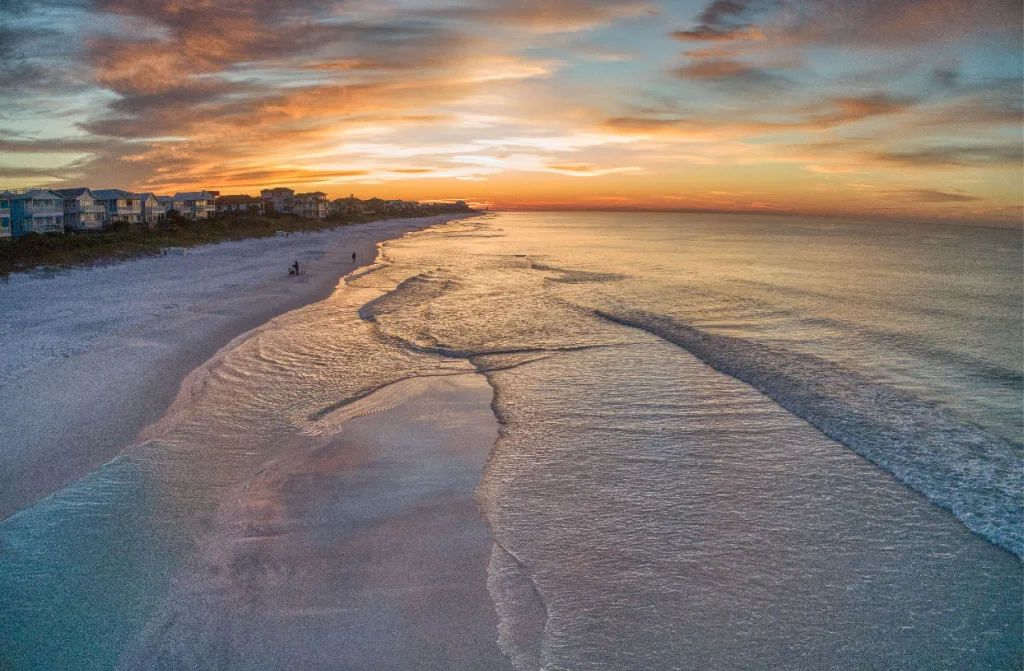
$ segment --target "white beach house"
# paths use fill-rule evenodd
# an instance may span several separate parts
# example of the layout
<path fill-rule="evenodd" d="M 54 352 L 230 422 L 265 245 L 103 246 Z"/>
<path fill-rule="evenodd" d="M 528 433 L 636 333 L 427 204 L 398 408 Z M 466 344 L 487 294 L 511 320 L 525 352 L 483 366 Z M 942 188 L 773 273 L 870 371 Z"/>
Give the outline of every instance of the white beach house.
<path fill-rule="evenodd" d="M 194 220 L 205 219 L 216 214 L 216 196 L 206 190 L 197 192 L 178 192 L 172 198 L 174 210 L 183 217 Z"/>
<path fill-rule="evenodd" d="M 107 223 L 115 223 L 119 222 L 130 223 L 139 223 L 141 219 L 141 206 L 138 200 L 132 193 L 118 189 L 101 189 L 93 192 L 97 200 L 103 203 L 106 208 Z"/>
<path fill-rule="evenodd" d="M 153 193 L 148 192 L 144 193 L 135 193 L 131 194 L 140 202 L 141 222 L 152 225 L 161 221 L 165 218 L 166 210 L 164 206 Z"/>
<path fill-rule="evenodd" d="M 173 198 L 170 196 L 155 196 L 156 199 L 160 208 L 163 210 L 164 215 L 165 219 L 173 209 Z"/>
<path fill-rule="evenodd" d="M 11 234 L 16 237 L 30 233 L 64 233 L 64 219 L 63 198 L 58 194 L 50 190 L 38 189 L 18 190 L 3 193 L 2 198 L 10 203 L 10 214 Z"/>
<path fill-rule="evenodd" d="M 330 204 L 327 198 L 327 194 L 322 192 L 305 193 L 295 194 L 292 212 L 297 215 L 305 218 L 316 219 L 321 219 L 326 217 Z"/>
<path fill-rule="evenodd" d="M 87 187 L 65 189 L 52 190 L 63 198 L 63 224 L 66 229 L 81 231 L 102 229 L 106 222 L 106 207 L 104 203 L 98 200 L 93 192 Z"/>
<path fill-rule="evenodd" d="M 295 199 L 294 194 L 294 190 L 284 187 L 277 187 L 269 189 L 262 189 L 261 196 L 265 203 L 267 213 L 288 214 L 292 213 Z"/>

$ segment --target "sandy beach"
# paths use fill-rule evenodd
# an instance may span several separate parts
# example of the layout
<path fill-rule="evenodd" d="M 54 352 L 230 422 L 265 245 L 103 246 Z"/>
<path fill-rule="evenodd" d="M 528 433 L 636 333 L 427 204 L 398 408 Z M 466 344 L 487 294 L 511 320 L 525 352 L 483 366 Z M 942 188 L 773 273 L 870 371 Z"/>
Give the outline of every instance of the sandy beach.
<path fill-rule="evenodd" d="M 497 647 L 498 620 L 487 590 L 487 566 L 493 542 L 472 498 L 481 470 L 497 434 L 497 423 L 490 409 L 492 391 L 481 374 L 407 379 L 346 407 L 342 430 L 311 451 L 307 446 L 288 450 L 225 499 L 194 561 L 173 581 L 168 601 L 120 664 L 123 670 L 220 668 L 243 669 L 345 669 L 500 670 L 513 668 Z M 225 668 L 208 663 L 215 659 L 230 660 Z"/>
<path fill-rule="evenodd" d="M 91 657 L 81 658 L 79 645 L 55 640 L 46 664 L 128 669 L 512 669 L 498 647 L 498 618 L 487 587 L 492 540 L 473 493 L 497 433 L 491 389 L 483 374 L 461 373 L 402 379 L 319 417 L 316 435 L 297 435 L 276 446 L 273 458 L 217 494 L 214 509 L 185 532 L 182 561 L 157 581 L 142 623 L 109 638 Z M 5 363 L 2 388 L 3 510 L 15 527 L 28 524 L 77 490 L 97 491 L 93 481 L 132 464 L 162 460 L 161 436 L 177 425 L 178 407 L 191 405 L 239 347 L 259 348 L 259 339 L 282 323 L 301 329 L 309 312 L 340 285 L 339 278 L 375 261 L 378 243 L 455 217 L 388 221 L 313 235 L 229 243 L 191 251 L 187 256 L 142 260 L 98 269 L 65 271 L 52 277 L 18 277 L 0 288 L 10 296 L 5 327 L 36 347 Z M 44 633 L 5 641 L 12 648 L 0 655 L 0 667 L 37 654 L 53 640 Z M 71 586 L 53 595 L 102 625 L 102 592 L 82 600 Z M 118 539 L 97 543 L 93 577 L 104 572 Z M 129 507 L 140 511 L 167 492 L 153 482 Z M 87 342 L 80 352 L 60 345 L 77 333 Z M 182 475 L 182 487 L 201 489 L 203 477 Z M 293 257 L 304 265 L 300 277 L 285 274 Z M 95 533 L 75 523 L 68 538 Z M 46 295 L 30 311 L 25 296 Z M 0 542 L 0 560 L 11 549 Z"/>
<path fill-rule="evenodd" d="M 285 238 L 254 239 L 195 248 L 185 256 L 166 256 L 61 272 L 47 276 L 20 274 L 0 286 L 0 333 L 9 344 L 0 369 L 0 520 L 60 489 L 114 457 L 149 424 L 159 419 L 174 399 L 185 376 L 239 336 L 277 316 L 329 296 L 342 276 L 375 259 L 377 243 L 459 216 L 445 215 L 430 218 L 389 220 Z M 304 274 L 288 277 L 287 267 L 298 259 Z"/>

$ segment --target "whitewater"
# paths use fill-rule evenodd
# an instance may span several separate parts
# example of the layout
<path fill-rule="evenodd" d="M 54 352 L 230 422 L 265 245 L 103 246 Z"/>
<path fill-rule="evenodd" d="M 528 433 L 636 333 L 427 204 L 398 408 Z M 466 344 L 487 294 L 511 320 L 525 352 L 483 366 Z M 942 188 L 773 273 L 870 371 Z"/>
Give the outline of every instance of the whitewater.
<path fill-rule="evenodd" d="M 72 639 L 95 650 L 75 660 L 83 668 L 159 668 L 151 661 L 176 650 L 171 668 L 205 668 L 191 645 L 212 645 L 210 622 L 253 615 L 195 596 L 227 580 L 217 558 L 233 532 L 257 527 L 260 538 L 277 537 L 282 481 L 296 498 L 307 480 L 334 477 L 365 499 L 309 513 L 353 515 L 354 524 L 395 515 L 402 502 L 455 477 L 437 470 L 428 450 L 403 467 L 420 479 L 379 503 L 364 498 L 379 463 L 351 456 L 353 436 L 371 431 L 360 419 L 405 408 L 404 421 L 445 412 L 416 398 L 443 383 L 446 397 L 477 408 L 484 387 L 497 428 L 478 476 L 468 460 L 455 480 L 471 480 L 490 546 L 483 580 L 496 616 L 493 638 L 514 669 L 865 668 L 921 669 L 1018 668 L 1022 662 L 1022 416 L 1022 236 L 1019 230 L 787 217 L 619 213 L 499 213 L 418 231 L 382 245 L 375 265 L 349 275 L 330 298 L 285 315 L 241 338 L 190 376 L 170 411 L 113 461 L 68 488 L 0 524 L 1 634 L 23 647 L 16 668 L 62 668 L 69 658 L 42 641 Z M 284 564 L 265 580 L 312 579 Z M 390 668 L 386 651 L 351 668 Z M 281 629 L 267 624 L 261 635 L 279 637 Z"/>

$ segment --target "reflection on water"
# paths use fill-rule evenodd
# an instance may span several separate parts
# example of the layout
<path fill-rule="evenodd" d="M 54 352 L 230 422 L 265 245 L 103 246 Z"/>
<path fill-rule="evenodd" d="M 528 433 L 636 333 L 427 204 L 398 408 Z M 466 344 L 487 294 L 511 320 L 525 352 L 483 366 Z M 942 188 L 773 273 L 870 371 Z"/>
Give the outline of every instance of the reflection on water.
<path fill-rule="evenodd" d="M 508 629 L 503 642 L 513 659 L 541 659 L 543 669 L 687 669 L 694 659 L 705 669 L 851 668 L 933 669 L 1010 668 L 1019 660 L 1020 562 L 968 533 L 949 516 L 742 383 L 721 376 L 674 346 L 653 340 L 632 347 L 573 353 L 493 375 L 507 423 L 480 486 L 481 501 L 503 551 L 517 560 L 492 563 L 492 592 Z M 534 627 L 538 608 L 548 615 L 542 641 L 520 633 Z M 530 602 L 529 582 L 534 584 L 539 604 Z"/>
<path fill-rule="evenodd" d="M 391 382 L 477 370 L 487 372 L 502 430 L 477 495 L 497 541 L 489 584 L 501 618 L 501 644 L 519 668 L 619 669 L 720 668 L 995 668 L 1020 665 L 1020 562 L 962 527 L 952 517 L 744 383 L 710 369 L 679 346 L 596 314 L 642 313 L 701 334 L 728 335 L 745 356 L 768 344 L 776 354 L 757 374 L 774 375 L 771 365 L 812 358 L 850 384 L 843 393 L 801 397 L 805 407 L 857 408 L 877 389 L 892 389 L 956 425 L 978 425 L 986 449 L 1019 460 L 1021 363 L 1020 232 L 928 227 L 834 226 L 816 220 L 685 215 L 505 214 L 410 235 L 386 248 L 380 267 L 352 278 L 332 298 L 276 320 L 193 375 L 170 414 L 148 432 L 146 440 L 89 477 L 0 525 L 0 659 L 13 669 L 110 668 L 165 596 L 169 577 L 181 569 L 226 493 L 284 454 L 303 454 L 347 419 L 351 400 L 384 388 L 372 401 L 382 408 L 401 401 Z M 1007 472 L 986 483 L 964 479 L 949 483 L 1003 526 Z M 955 472 L 959 452 L 936 452 L 897 473 L 908 481 L 934 464 Z M 884 452 L 911 448 L 882 432 L 860 437 Z"/>
<path fill-rule="evenodd" d="M 373 388 L 411 376 L 473 370 L 467 362 L 398 349 L 374 336 L 372 327 L 357 316 L 356 308 L 382 292 L 372 289 L 345 286 L 330 299 L 275 320 L 234 349 L 223 353 L 192 375 L 166 418 L 146 431 L 149 439 L 74 485 L 0 524 L 0 667 L 15 669 L 109 669 L 165 596 L 169 579 L 194 550 L 194 543 L 208 528 L 209 520 L 224 493 L 284 451 L 301 449 L 329 427 L 310 418 L 322 409 Z"/>

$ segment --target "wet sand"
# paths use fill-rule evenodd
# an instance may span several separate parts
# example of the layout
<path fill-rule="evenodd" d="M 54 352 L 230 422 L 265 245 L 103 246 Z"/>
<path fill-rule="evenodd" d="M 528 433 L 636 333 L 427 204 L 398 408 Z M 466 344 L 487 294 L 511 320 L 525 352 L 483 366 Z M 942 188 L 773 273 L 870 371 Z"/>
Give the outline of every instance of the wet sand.
<path fill-rule="evenodd" d="M 283 270 L 291 258 L 262 270 L 266 277 L 256 286 L 232 289 L 230 283 L 216 296 L 191 304 L 174 313 L 152 318 L 123 331 L 107 330 L 81 353 L 48 359 L 0 387 L 0 520 L 57 491 L 113 458 L 122 448 L 133 443 L 141 430 L 161 417 L 174 400 L 184 377 L 236 338 L 280 315 L 329 296 L 341 276 L 375 258 L 377 243 L 458 215 L 386 221 L 340 229 L 324 239 L 323 255 L 304 264 L 304 275 L 289 278 Z M 32 332 L 20 334 L 17 324 L 28 319 L 48 321 L 58 330 L 62 322 L 59 305 L 54 314 L 1 314 L 17 347 L 33 347 Z M 232 260 L 214 250 L 201 264 L 229 277 Z M 102 299 L 73 306 L 74 312 L 104 314 Z M 71 270 L 66 274 L 76 283 L 92 281 L 88 270 Z M 166 292 L 168 302 L 176 299 L 173 284 Z M 70 328 L 65 338 L 72 340 L 79 336 Z M 356 264 L 351 261 L 353 249 L 359 254 Z M 257 244 L 275 245 L 274 238 Z M 195 281 L 203 282 L 201 271 Z"/>
<path fill-rule="evenodd" d="M 497 619 L 486 585 L 492 542 L 472 495 L 497 432 L 497 424 L 490 407 L 492 392 L 482 375 L 470 374 L 403 381 L 348 407 L 339 434 L 300 440 L 225 500 L 195 560 L 175 579 L 165 607 L 151 621 L 136 647 L 123 657 L 121 669 L 343 669 L 500 670 L 513 668 L 497 649 Z"/>

